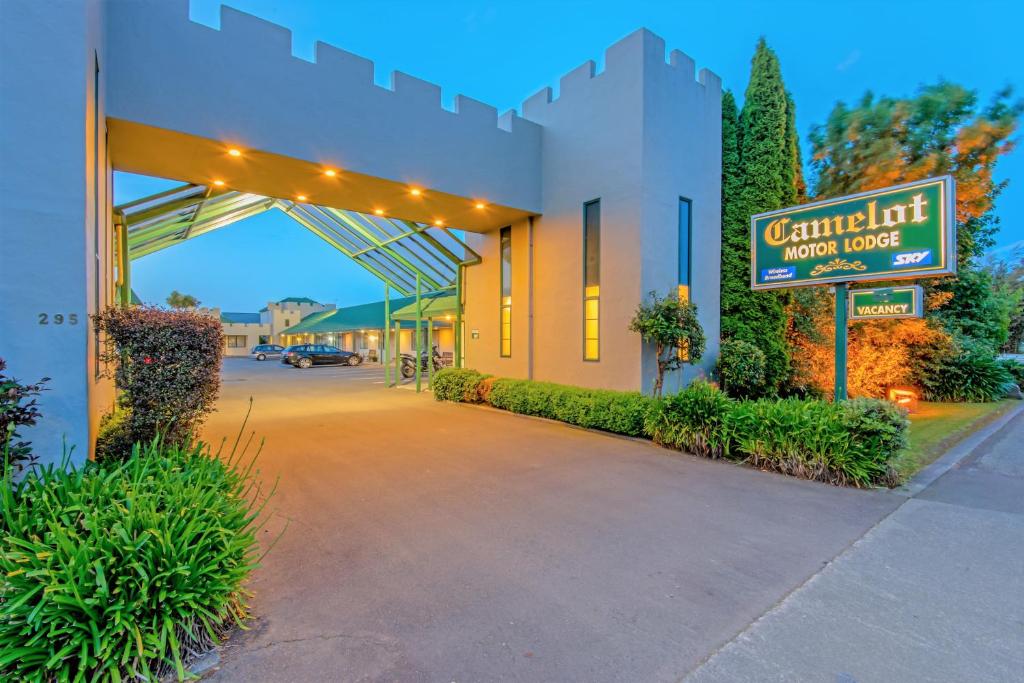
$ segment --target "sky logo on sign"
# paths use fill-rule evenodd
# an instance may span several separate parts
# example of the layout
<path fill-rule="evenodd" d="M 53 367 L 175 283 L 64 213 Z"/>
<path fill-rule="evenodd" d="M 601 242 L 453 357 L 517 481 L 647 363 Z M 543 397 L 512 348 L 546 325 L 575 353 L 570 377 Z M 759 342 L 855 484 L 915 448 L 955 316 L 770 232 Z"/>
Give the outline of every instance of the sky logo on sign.
<path fill-rule="evenodd" d="M 781 267 L 762 269 L 761 274 L 761 282 L 767 282 L 795 279 L 796 271 L 796 266 L 790 266 L 786 267 Z"/>
<path fill-rule="evenodd" d="M 917 251 L 900 253 L 892 255 L 892 260 L 891 265 L 894 267 L 905 267 L 921 265 L 930 265 L 932 262 L 932 251 L 928 249 Z"/>

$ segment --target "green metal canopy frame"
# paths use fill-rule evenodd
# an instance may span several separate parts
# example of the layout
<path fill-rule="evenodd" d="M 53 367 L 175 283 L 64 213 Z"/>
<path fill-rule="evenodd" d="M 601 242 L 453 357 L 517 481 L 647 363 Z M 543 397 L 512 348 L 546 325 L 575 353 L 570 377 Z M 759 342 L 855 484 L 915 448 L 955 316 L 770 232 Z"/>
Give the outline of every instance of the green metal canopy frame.
<path fill-rule="evenodd" d="M 121 305 L 131 304 L 131 261 L 273 209 L 279 210 L 383 281 L 385 285 L 385 302 L 389 301 L 391 287 L 405 296 L 415 296 L 418 300 L 426 293 L 454 291 L 456 302 L 456 365 L 461 366 L 464 267 L 480 263 L 481 257 L 450 229 L 404 220 L 202 185 L 187 184 L 113 208 L 118 249 L 118 291 Z M 390 329 L 385 328 L 385 367 L 389 369 Z M 421 317 L 416 328 L 417 354 L 421 351 Z M 396 351 L 395 383 L 398 377 L 398 355 Z M 415 382 L 420 389 L 419 363 Z M 390 312 L 385 308 L 385 320 L 390 320 Z M 385 381 L 391 385 L 390 371 Z"/>

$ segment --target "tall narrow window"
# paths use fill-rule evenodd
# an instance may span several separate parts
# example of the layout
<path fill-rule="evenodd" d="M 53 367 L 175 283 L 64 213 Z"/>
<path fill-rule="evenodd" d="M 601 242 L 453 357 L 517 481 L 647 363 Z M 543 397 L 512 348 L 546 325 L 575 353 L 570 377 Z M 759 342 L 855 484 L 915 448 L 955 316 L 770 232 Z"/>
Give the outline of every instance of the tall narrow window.
<path fill-rule="evenodd" d="M 511 357 L 511 311 L 512 299 L 511 295 L 512 265 L 511 232 L 511 227 L 503 227 L 500 232 L 500 255 L 501 259 L 500 284 L 500 357 Z"/>
<path fill-rule="evenodd" d="M 584 269 L 583 273 L 584 335 L 583 359 L 587 361 L 598 361 L 600 356 L 599 349 L 600 273 L 600 199 L 583 204 L 583 241 Z"/>
<path fill-rule="evenodd" d="M 678 273 L 679 297 L 681 301 L 689 301 L 690 297 L 692 258 L 691 250 L 692 240 L 692 204 L 690 199 L 679 198 L 678 229 Z"/>
<path fill-rule="evenodd" d="M 689 302 L 691 297 L 692 241 L 692 200 L 680 197 L 679 201 L 678 228 L 678 297 L 681 302 Z M 685 342 L 678 350 L 679 359 L 689 361 L 689 350 Z"/>

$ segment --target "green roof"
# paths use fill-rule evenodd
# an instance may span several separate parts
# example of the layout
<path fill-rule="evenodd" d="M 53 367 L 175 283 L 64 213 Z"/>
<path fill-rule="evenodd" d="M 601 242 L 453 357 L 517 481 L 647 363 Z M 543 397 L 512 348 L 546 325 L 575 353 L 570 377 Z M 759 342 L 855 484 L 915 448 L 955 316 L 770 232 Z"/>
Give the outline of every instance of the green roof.
<path fill-rule="evenodd" d="M 277 303 L 287 303 L 310 304 L 318 305 L 320 303 L 307 297 L 288 297 L 278 301 Z"/>
<path fill-rule="evenodd" d="M 453 317 L 456 313 L 456 297 L 452 295 L 443 295 L 429 298 L 421 302 L 421 319 L 434 318 L 440 318 L 449 315 Z M 415 299 L 413 298 L 411 303 L 394 311 L 391 315 L 392 320 L 410 321 L 414 322 L 417 318 Z"/>
<path fill-rule="evenodd" d="M 284 330 L 282 334 L 311 334 L 344 332 L 363 329 L 383 329 L 386 325 L 385 321 L 384 300 L 376 302 L 319 312 L 306 317 L 297 324 Z M 410 320 L 415 321 L 415 297 L 392 298 L 390 302 L 391 311 L 413 306 L 413 316 Z M 427 302 L 438 295 L 423 295 L 424 306 L 428 305 Z"/>
<path fill-rule="evenodd" d="M 222 312 L 220 315 L 220 319 L 222 323 L 248 324 L 257 324 L 261 322 L 260 313 L 232 312 Z"/>

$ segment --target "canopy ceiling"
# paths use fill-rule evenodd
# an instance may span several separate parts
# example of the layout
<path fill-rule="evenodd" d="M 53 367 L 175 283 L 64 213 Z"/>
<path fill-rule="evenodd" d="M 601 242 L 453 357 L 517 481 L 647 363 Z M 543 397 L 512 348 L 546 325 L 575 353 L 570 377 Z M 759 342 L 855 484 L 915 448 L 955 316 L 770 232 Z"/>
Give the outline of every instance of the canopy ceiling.
<path fill-rule="evenodd" d="M 455 289 L 459 267 L 479 263 L 481 258 L 452 229 L 404 220 L 202 185 L 187 184 L 115 208 L 115 221 L 127 231 L 128 257 L 133 260 L 276 208 L 407 297 L 415 294 L 418 275 L 423 292 Z"/>

